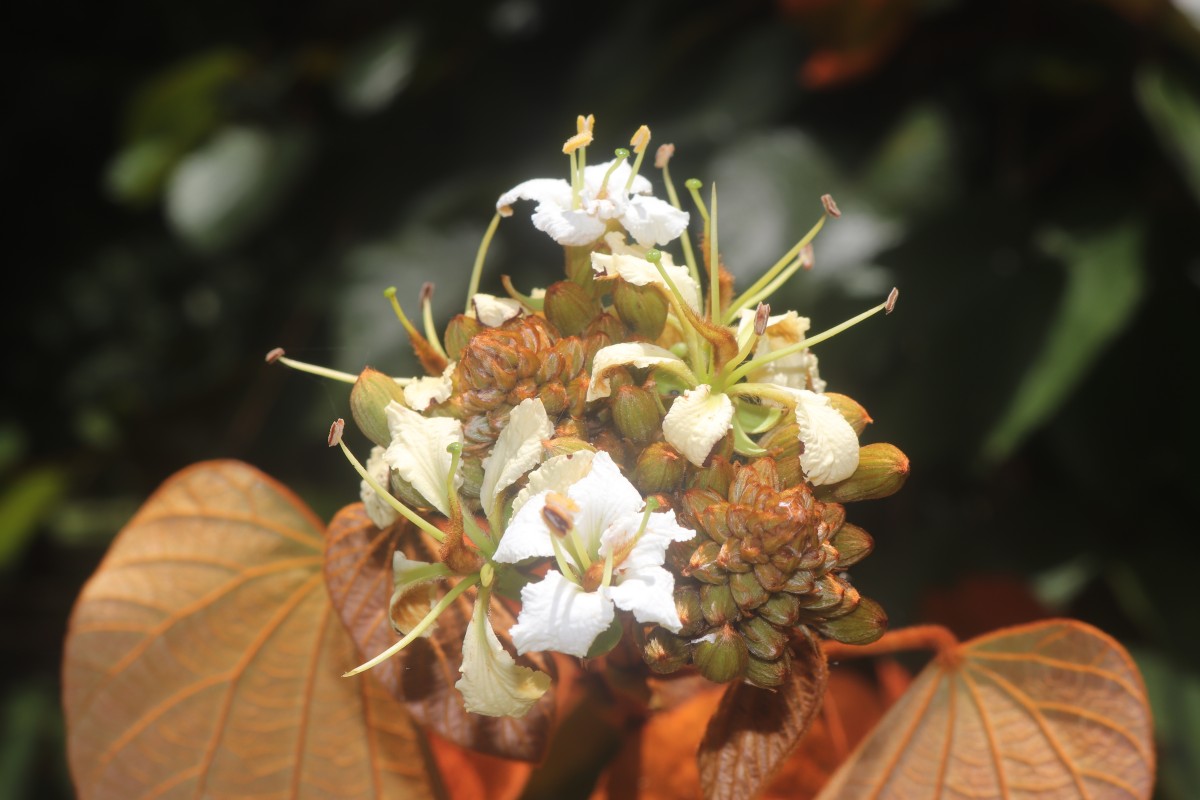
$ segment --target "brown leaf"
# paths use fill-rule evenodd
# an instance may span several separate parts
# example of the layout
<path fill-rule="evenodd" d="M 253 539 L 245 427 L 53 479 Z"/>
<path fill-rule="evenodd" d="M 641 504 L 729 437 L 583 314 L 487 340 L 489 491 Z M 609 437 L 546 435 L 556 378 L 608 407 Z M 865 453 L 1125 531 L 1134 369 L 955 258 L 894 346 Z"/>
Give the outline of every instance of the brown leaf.
<path fill-rule="evenodd" d="M 378 680 L 406 705 L 413 717 L 450 741 L 479 752 L 505 758 L 536 762 L 544 756 L 555 715 L 555 690 L 553 686 L 523 718 L 490 717 L 467 713 L 455 684 L 459 678 L 462 642 L 474 599 L 465 596 L 440 616 L 433 635 L 416 641 L 372 670 Z M 400 540 L 399 526 L 383 532 L 374 526 L 359 502 L 342 509 L 329 525 L 325 572 L 330 597 L 365 661 L 398 641 L 386 616 L 392 588 L 392 556 Z M 492 600 L 490 618 L 499 638 L 507 643 L 506 633 L 516 619 L 499 600 Z M 526 665 L 547 671 L 547 663 L 518 659 Z M 429 561 L 430 554 L 413 550 L 410 557 Z M 417 545 L 405 544 L 411 551 Z"/>
<path fill-rule="evenodd" d="M 516 800 L 521 794 L 533 769 L 529 762 L 507 760 L 465 749 L 434 734 L 430 734 L 430 743 L 445 785 L 449 800 Z"/>
<path fill-rule="evenodd" d="M 1057 798 L 1148 798 L 1151 792 L 1154 772 L 1151 722 L 1144 685 L 1130 657 L 1119 644 L 1095 628 L 1070 620 L 1053 620 L 1007 629 L 970 641 L 930 664 L 824 789 L 819 798 L 918 798 L 951 796 Z"/>
<path fill-rule="evenodd" d="M 437 793 L 429 751 L 405 710 L 371 680 L 340 678 L 356 657 L 354 646 L 331 610 L 321 578 L 321 523 L 288 490 L 247 465 L 236 462 L 212 462 L 192 466 L 166 481 L 121 533 L 75 605 L 68 633 L 63 677 L 70 767 L 81 798 L 284 796 L 295 798 L 431 797 Z"/>
<path fill-rule="evenodd" d="M 794 749 L 820 709 L 828 677 L 828 670 L 824 656 L 814 639 L 807 637 L 798 641 L 789 681 L 774 692 L 744 683 L 729 686 L 716 713 L 708 725 L 699 753 L 701 785 L 706 798 L 748 798 L 756 795 Z"/>

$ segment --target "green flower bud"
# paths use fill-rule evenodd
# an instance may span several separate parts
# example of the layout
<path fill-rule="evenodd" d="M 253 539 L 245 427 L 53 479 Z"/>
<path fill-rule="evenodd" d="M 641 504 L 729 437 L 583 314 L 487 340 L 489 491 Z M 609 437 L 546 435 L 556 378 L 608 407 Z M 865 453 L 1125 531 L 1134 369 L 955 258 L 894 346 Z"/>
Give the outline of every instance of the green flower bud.
<path fill-rule="evenodd" d="M 838 393 L 826 392 L 824 396 L 829 399 L 831 404 L 851 426 L 860 437 L 867 425 L 873 421 L 863 406 L 848 396 Z"/>
<path fill-rule="evenodd" d="M 547 318 L 564 336 L 575 336 L 588 327 L 600 312 L 600 308 L 589 291 L 579 284 L 571 281 L 559 281 L 549 286 L 546 291 L 544 302 L 544 312 Z"/>
<path fill-rule="evenodd" d="M 770 661 L 780 658 L 787 648 L 788 640 L 788 634 L 761 617 L 754 617 L 740 623 L 737 627 L 742 636 L 750 655 L 761 659 Z"/>
<path fill-rule="evenodd" d="M 812 592 L 806 596 L 800 598 L 801 612 L 824 612 L 837 607 L 843 601 L 846 585 L 834 575 L 828 574 L 821 577 L 815 581 Z"/>
<path fill-rule="evenodd" d="M 693 660 L 702 675 L 710 681 L 721 683 L 732 681 L 743 676 L 747 668 L 749 656 L 746 645 L 740 636 L 731 625 L 727 624 L 715 631 L 713 641 L 702 641 L 695 645 Z"/>
<path fill-rule="evenodd" d="M 415 489 L 394 470 L 389 472 L 389 488 L 392 495 L 406 505 L 412 508 L 428 507 L 428 503 Z"/>
<path fill-rule="evenodd" d="M 757 581 L 763 586 L 765 591 L 770 592 L 775 592 L 782 591 L 788 580 L 788 576 L 771 563 L 757 564 L 754 568 L 754 573 Z"/>
<path fill-rule="evenodd" d="M 681 483 L 686 472 L 687 462 L 674 448 L 663 442 L 655 442 L 644 449 L 638 457 L 634 472 L 634 484 L 645 494 L 676 491 Z"/>
<path fill-rule="evenodd" d="M 790 672 L 790 654 L 785 650 L 781 658 L 774 660 L 764 660 L 750 656 L 747 664 L 746 679 L 757 686 L 765 688 L 773 688 L 782 685 L 786 680 Z"/>
<path fill-rule="evenodd" d="M 842 503 L 884 498 L 893 494 L 903 486 L 909 474 L 909 461 L 906 455 L 893 445 L 885 443 L 874 443 L 860 447 L 860 456 L 858 468 L 850 477 L 838 483 L 818 487 L 814 493 L 820 501 Z"/>
<path fill-rule="evenodd" d="M 707 467 L 703 468 L 692 466 L 690 470 L 691 475 L 688 481 L 689 489 L 707 489 L 715 492 L 723 497 L 727 496 L 734 476 L 734 468 L 728 459 L 720 456 L 710 456 Z"/>
<path fill-rule="evenodd" d="M 759 582 L 755 576 L 754 572 L 733 572 L 729 578 L 729 587 L 734 601 L 742 611 L 749 611 L 765 603 L 769 597 L 769 593 Z"/>
<path fill-rule="evenodd" d="M 463 314 L 459 314 L 452 318 L 447 325 L 444 337 L 445 346 L 448 358 L 455 361 L 459 360 L 471 339 L 485 327 L 476 319 Z"/>
<path fill-rule="evenodd" d="M 684 572 L 685 577 L 692 577 L 706 584 L 724 584 L 727 579 L 727 574 L 718 562 L 721 546 L 714 541 L 706 541 L 694 551 Z"/>
<path fill-rule="evenodd" d="M 700 587 L 700 607 L 705 620 L 711 625 L 719 625 L 740 619 L 741 615 L 729 584 L 707 584 Z"/>
<path fill-rule="evenodd" d="M 544 440 L 542 445 L 547 459 L 559 455 L 568 455 L 585 450 L 594 452 L 596 447 L 581 438 L 570 436 L 560 436 L 548 440 Z"/>
<path fill-rule="evenodd" d="M 835 566 L 840 569 L 848 567 L 861 561 L 873 551 L 873 540 L 869 533 L 860 527 L 846 523 L 831 538 L 830 543 L 835 549 L 838 555 Z"/>
<path fill-rule="evenodd" d="M 697 586 L 686 585 L 684 586 L 677 586 L 674 592 L 674 600 L 677 613 L 682 623 L 682 627 L 679 632 L 679 636 L 692 637 L 700 633 L 707 625 L 702 611 L 700 590 Z"/>
<path fill-rule="evenodd" d="M 375 444 L 386 447 L 392 442 L 385 411 L 388 404 L 393 401 L 405 404 L 403 390 L 392 378 L 377 370 L 369 367 L 363 370 L 350 392 L 350 408 L 355 421 L 366 436 Z"/>
<path fill-rule="evenodd" d="M 862 597 L 853 611 L 836 619 L 826 621 L 813 625 L 814 629 L 824 637 L 848 644 L 863 645 L 877 640 L 886 632 L 888 623 L 886 614 L 880 605 L 870 598 Z"/>
<path fill-rule="evenodd" d="M 815 588 L 815 578 L 812 572 L 802 569 L 798 569 L 788 577 L 788 579 L 781 591 L 791 594 L 804 596 L 813 592 Z"/>
<path fill-rule="evenodd" d="M 623 322 L 639 336 L 651 341 L 656 340 L 662 333 L 667 319 L 668 303 L 657 287 L 649 285 L 637 286 L 618 279 L 613 285 L 613 300 L 615 309 Z"/>
<path fill-rule="evenodd" d="M 613 419 L 621 433 L 636 444 L 646 444 L 658 436 L 662 429 L 662 416 L 656 397 L 650 391 L 636 386 L 624 386 L 615 392 L 612 403 L 612 411 Z"/>
<path fill-rule="evenodd" d="M 688 643 L 682 638 L 661 627 L 655 627 L 649 635 L 642 649 L 643 659 L 652 671 L 658 674 L 666 674 L 673 673 L 687 664 L 690 658 L 690 649 Z"/>
<path fill-rule="evenodd" d="M 460 473 L 465 480 L 459 490 L 464 496 L 479 497 L 484 472 L 481 459 L 477 457 L 463 457 L 460 463 Z"/>
<path fill-rule="evenodd" d="M 799 456 L 803 449 L 803 444 L 800 438 L 800 430 L 798 425 L 794 422 L 777 426 L 766 433 L 759 440 L 759 445 L 770 452 L 771 457 L 777 461 L 783 458 Z"/>
<path fill-rule="evenodd" d="M 789 627 L 794 625 L 799 617 L 799 600 L 796 596 L 785 593 L 777 593 L 770 596 L 766 603 L 759 607 L 756 612 L 758 616 L 777 626 L 784 627 Z"/>

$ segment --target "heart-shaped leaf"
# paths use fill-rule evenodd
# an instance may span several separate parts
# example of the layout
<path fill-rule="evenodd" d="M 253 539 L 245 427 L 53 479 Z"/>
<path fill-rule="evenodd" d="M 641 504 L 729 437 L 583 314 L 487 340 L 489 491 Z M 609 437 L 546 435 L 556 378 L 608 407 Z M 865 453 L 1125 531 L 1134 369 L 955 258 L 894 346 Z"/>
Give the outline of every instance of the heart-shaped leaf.
<path fill-rule="evenodd" d="M 776 690 L 763 689 L 744 683 L 730 684 L 709 724 L 699 750 L 701 784 L 705 798 L 748 798 L 756 795 L 795 748 L 820 709 L 828 677 L 826 660 L 814 638 L 807 636 L 797 641 L 789 680 Z"/>
<path fill-rule="evenodd" d="M 79 796 L 85 798 L 280 796 L 294 798 L 434 797 L 437 791 L 427 747 L 406 711 L 371 678 L 343 679 L 340 674 L 355 663 L 355 648 L 330 606 L 321 575 L 322 554 L 321 523 L 290 492 L 256 470 L 239 462 L 212 462 L 193 466 L 172 477 L 152 496 L 117 538 L 75 606 L 66 643 L 64 690 L 70 765 Z"/>
<path fill-rule="evenodd" d="M 544 755 L 555 714 L 555 693 L 552 687 L 523 718 L 489 717 L 466 712 L 461 694 L 453 687 L 459 678 L 462 642 L 473 604 L 473 597 L 463 597 L 442 614 L 432 635 L 418 640 L 372 670 L 381 683 L 406 704 L 412 716 L 452 742 L 486 754 L 527 761 L 539 761 Z M 341 509 L 329 526 L 325 572 L 330 596 L 365 660 L 397 642 L 388 619 L 388 606 L 393 584 L 392 557 L 402 537 L 400 525 L 381 532 L 368 518 L 361 503 Z M 490 617 L 498 636 L 507 643 L 507 631 L 516 620 L 498 599 L 492 599 Z M 410 557 L 429 561 L 429 553 L 409 552 Z M 421 546 L 406 534 L 405 546 L 411 549 Z M 526 664 L 547 672 L 547 664 L 540 662 Z"/>
<path fill-rule="evenodd" d="M 972 640 L 931 663 L 826 786 L 819 797 L 827 800 L 865 797 L 917 799 L 956 796 L 1046 798 L 1149 798 L 1154 772 L 1151 719 L 1144 685 L 1129 655 L 1110 636 L 1076 621 L 1054 620 L 1010 628 Z"/>

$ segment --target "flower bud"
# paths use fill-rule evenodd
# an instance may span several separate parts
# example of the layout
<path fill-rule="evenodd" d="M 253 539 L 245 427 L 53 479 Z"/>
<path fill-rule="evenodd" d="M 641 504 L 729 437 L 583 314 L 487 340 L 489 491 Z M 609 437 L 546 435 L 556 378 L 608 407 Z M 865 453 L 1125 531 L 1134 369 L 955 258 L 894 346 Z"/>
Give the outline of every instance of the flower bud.
<path fill-rule="evenodd" d="M 388 404 L 394 400 L 405 405 L 403 389 L 392 378 L 377 370 L 369 367 L 363 370 L 350 392 L 350 403 L 352 415 L 361 430 L 375 444 L 386 447 L 392 442 L 385 411 Z"/>
<path fill-rule="evenodd" d="M 775 592 L 783 590 L 788 578 L 778 567 L 768 562 L 769 563 L 757 564 L 754 568 L 754 572 L 756 579 L 764 588 L 768 592 Z"/>
<path fill-rule="evenodd" d="M 389 482 L 388 487 L 392 495 L 410 508 L 428 507 L 428 502 L 405 480 L 394 469 L 389 472 Z"/>
<path fill-rule="evenodd" d="M 865 408 L 856 401 L 846 395 L 826 391 L 825 396 L 831 404 L 852 427 L 857 435 L 861 436 L 864 430 L 873 420 L 867 412 Z"/>
<path fill-rule="evenodd" d="M 801 612 L 823 612 L 836 607 L 841 603 L 845 593 L 845 584 L 834 575 L 826 574 L 815 581 L 813 591 L 806 596 L 800 598 Z"/>
<path fill-rule="evenodd" d="M 886 632 L 888 623 L 887 615 L 879 604 L 870 598 L 862 597 L 854 610 L 850 613 L 833 620 L 826 621 L 813 625 L 814 629 L 824 637 L 848 644 L 862 645 L 876 641 Z"/>
<path fill-rule="evenodd" d="M 548 440 L 544 440 L 542 445 L 547 459 L 559 455 L 568 455 L 585 450 L 595 452 L 595 447 L 588 442 L 580 438 L 572 436 L 558 436 Z"/>
<path fill-rule="evenodd" d="M 750 655 L 765 660 L 774 660 L 780 657 L 786 651 L 788 640 L 787 633 L 766 620 L 759 617 L 755 617 L 739 623 L 738 628 L 744 640 Z"/>
<path fill-rule="evenodd" d="M 613 314 L 601 313 L 593 319 L 586 332 L 591 337 L 599 337 L 606 340 L 606 344 L 624 341 L 627 337 L 625 329 L 619 318 Z"/>
<path fill-rule="evenodd" d="M 767 432 L 759 439 L 758 445 L 769 451 L 770 455 L 777 461 L 784 458 L 799 456 L 803 449 L 799 426 L 794 422 L 782 425 L 778 425 Z"/>
<path fill-rule="evenodd" d="M 676 586 L 673 596 L 676 610 L 682 624 L 679 635 L 687 637 L 692 637 L 700 633 L 706 625 L 701 606 L 700 589 L 694 585 Z"/>
<path fill-rule="evenodd" d="M 444 338 L 448 358 L 453 361 L 458 361 L 471 339 L 479 332 L 485 328 L 477 319 L 460 314 L 452 318 L 447 325 Z"/>
<path fill-rule="evenodd" d="M 662 431 L 662 416 L 656 397 L 650 391 L 636 386 L 625 386 L 616 391 L 612 404 L 613 419 L 621 433 L 636 444 L 646 444 L 655 438 Z"/>
<path fill-rule="evenodd" d="M 742 611 L 749 611 L 765 603 L 770 596 L 756 578 L 754 572 L 735 572 L 730 575 L 728 585 L 734 601 Z"/>
<path fill-rule="evenodd" d="M 706 541 L 695 549 L 684 572 L 685 577 L 692 577 L 707 584 L 723 584 L 727 579 L 727 575 L 718 562 L 720 550 L 720 545 L 712 541 Z"/>
<path fill-rule="evenodd" d="M 600 311 L 599 307 L 589 291 L 579 284 L 569 281 L 559 281 L 549 286 L 546 291 L 544 302 L 544 312 L 547 318 L 564 336 L 575 336 L 589 326 Z"/>
<path fill-rule="evenodd" d="M 742 616 L 735 601 L 729 585 L 725 584 L 716 585 L 706 584 L 700 588 L 700 603 L 701 611 L 706 621 L 711 625 L 718 625 L 737 620 Z"/>
<path fill-rule="evenodd" d="M 749 656 L 746 673 L 746 679 L 758 687 L 771 688 L 781 686 L 786 680 L 790 672 L 790 655 L 786 650 L 781 658 L 769 661 Z"/>
<path fill-rule="evenodd" d="M 734 476 L 734 468 L 728 459 L 720 456 L 710 456 L 707 467 L 700 468 L 692 466 L 688 486 L 692 489 L 709 489 L 723 496 L 727 496 Z"/>
<path fill-rule="evenodd" d="M 710 681 L 721 683 L 732 681 L 745 674 L 749 657 L 746 645 L 740 636 L 731 625 L 727 624 L 715 631 L 713 641 L 701 641 L 694 647 L 693 660 L 702 675 Z"/>
<path fill-rule="evenodd" d="M 888 497 L 900 489 L 906 481 L 910 469 L 908 457 L 893 445 L 885 443 L 873 443 L 861 447 L 858 467 L 850 477 L 840 482 L 815 488 L 815 494 L 820 501 L 844 503 Z"/>
<path fill-rule="evenodd" d="M 687 664 L 690 656 L 689 645 L 685 640 L 661 627 L 655 627 L 648 636 L 642 650 L 643 659 L 652 671 L 658 674 L 666 674 L 673 673 Z"/>
<path fill-rule="evenodd" d="M 662 333 L 667 319 L 668 303 L 658 288 L 652 285 L 639 286 L 627 283 L 623 280 L 616 280 L 613 285 L 613 301 L 617 312 L 623 322 L 639 336 L 651 341 L 657 340 Z"/>
<path fill-rule="evenodd" d="M 656 442 L 644 449 L 638 457 L 634 472 L 634 482 L 638 489 L 645 493 L 673 492 L 678 488 L 686 472 L 687 462 L 674 448 L 663 442 Z"/>
<path fill-rule="evenodd" d="M 484 472 L 481 459 L 477 457 L 463 457 L 460 463 L 460 472 L 464 480 L 459 490 L 463 495 L 471 497 L 479 497 L 483 479 Z"/>
<path fill-rule="evenodd" d="M 799 600 L 795 595 L 784 593 L 777 593 L 770 596 L 769 600 L 756 610 L 756 614 L 760 617 L 775 625 L 782 627 L 789 627 L 795 624 L 799 616 Z"/>
<path fill-rule="evenodd" d="M 803 596 L 812 593 L 815 587 L 815 579 L 811 571 L 802 569 L 798 569 L 791 574 L 781 591 L 791 594 Z"/>
<path fill-rule="evenodd" d="M 717 561 L 728 571 L 734 573 L 747 573 L 754 565 L 746 560 L 742 551 L 743 540 L 737 537 L 728 537 L 721 544 L 721 551 Z"/>
<path fill-rule="evenodd" d="M 869 533 L 860 527 L 846 523 L 833 536 L 830 542 L 837 552 L 836 568 L 843 569 L 859 562 L 868 556 L 873 550 L 873 540 Z"/>

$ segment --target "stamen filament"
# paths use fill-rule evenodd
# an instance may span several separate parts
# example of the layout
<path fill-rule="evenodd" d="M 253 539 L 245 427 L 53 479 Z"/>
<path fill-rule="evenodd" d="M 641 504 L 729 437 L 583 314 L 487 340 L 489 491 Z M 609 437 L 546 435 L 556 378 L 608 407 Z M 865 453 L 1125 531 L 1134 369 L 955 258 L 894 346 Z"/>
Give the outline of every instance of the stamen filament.
<path fill-rule="evenodd" d="M 726 313 L 727 322 L 742 309 L 762 300 L 766 295 L 760 296 L 764 287 L 768 285 L 780 272 L 792 264 L 802 249 L 810 243 L 820 231 L 828 218 L 828 214 L 823 214 L 811 229 L 769 269 L 744 292 L 732 302 Z"/>
<path fill-rule="evenodd" d="M 486 556 L 490 558 L 494 555 L 496 548 L 496 544 L 477 524 L 472 514 L 463 514 L 462 519 L 464 533 L 473 544 Z"/>
<path fill-rule="evenodd" d="M 709 232 L 710 217 L 707 209 L 699 193 L 702 183 L 699 179 L 692 178 L 685 181 L 685 186 L 691 194 L 694 202 L 704 222 L 706 237 Z"/>
<path fill-rule="evenodd" d="M 422 308 L 423 324 L 426 338 L 438 354 L 449 360 L 435 328 L 432 313 L 432 299 L 434 284 L 427 282 L 422 287 L 420 298 Z"/>
<path fill-rule="evenodd" d="M 700 286 L 700 278 L 696 259 L 693 251 L 689 233 L 685 230 L 679 240 L 684 254 L 684 258 L 692 278 Z M 668 197 L 672 206 L 678 210 L 682 211 L 681 204 L 669 172 L 668 158 L 661 161 L 661 170 Z"/>
<path fill-rule="evenodd" d="M 490 245 L 501 219 L 500 213 L 496 213 L 485 232 L 474 262 L 468 289 L 467 298 L 464 313 L 468 315 L 471 311 L 473 299 L 478 290 L 481 279 L 482 269 Z M 431 341 L 437 341 L 437 337 L 430 337 Z"/>
<path fill-rule="evenodd" d="M 717 195 L 715 181 L 711 188 L 712 219 L 708 241 L 710 250 L 709 290 L 710 294 L 710 320 L 715 323 L 719 323 L 721 319 L 720 312 L 720 287 L 719 274 L 720 270 L 717 223 L 718 216 Z"/>
<path fill-rule="evenodd" d="M 572 563 L 568 560 L 566 551 L 563 545 L 556 536 L 552 534 L 550 538 L 556 562 L 562 575 L 569 580 L 575 583 L 580 583 L 582 577 Z"/>
<path fill-rule="evenodd" d="M 418 527 L 440 543 L 444 541 L 445 536 L 438 528 L 418 515 L 398 500 L 372 477 L 350 450 L 344 442 L 339 439 L 337 442 L 345 456 L 364 481 L 374 490 L 393 508 L 410 522 Z"/>
<path fill-rule="evenodd" d="M 436 579 L 454 576 L 455 574 L 443 561 L 412 568 L 406 571 L 401 585 L 415 584 Z"/>
<path fill-rule="evenodd" d="M 651 134 L 649 128 L 645 125 L 641 125 L 631 139 L 630 144 L 633 147 L 636 154 L 636 158 L 624 188 L 625 193 L 630 193 L 633 182 L 639 171 L 646 151 L 651 138 Z"/>
<path fill-rule="evenodd" d="M 604 568 L 600 585 L 601 588 L 607 588 L 611 585 L 614 563 L 614 555 L 611 550 L 606 556 L 604 563 Z"/>
<path fill-rule="evenodd" d="M 661 262 L 662 256 L 659 250 L 652 248 L 645 253 L 645 259 L 654 265 L 668 288 L 668 299 L 672 306 L 676 317 L 686 337 L 689 355 L 693 372 L 705 372 L 705 365 L 698 361 L 703 355 L 698 345 L 698 334 L 682 309 L 686 302 Z"/>
<path fill-rule="evenodd" d="M 477 574 L 464 579 L 449 590 L 446 594 L 431 610 L 409 633 L 396 643 L 365 663 L 345 673 L 341 677 L 352 677 L 376 666 L 399 652 L 422 635 L 453 602 L 468 589 L 476 585 L 480 579 Z"/>
<path fill-rule="evenodd" d="M 281 355 L 272 360 L 295 370 L 342 382 L 352 384 L 356 382 L 359 376 L 329 368 L 298 361 Z"/>
<path fill-rule="evenodd" d="M 579 167 L 579 160 L 578 151 L 573 149 L 569 152 L 571 177 L 572 199 L 572 209 L 577 209 L 581 207 L 581 190 L 582 176 Z"/>
<path fill-rule="evenodd" d="M 766 364 L 802 351 L 822 342 L 888 308 L 891 302 L 890 299 L 856 316 L 820 333 L 799 342 L 771 352 L 765 355 L 747 362 L 736 369 L 725 379 L 726 384 L 733 384 L 753 371 L 760 368 Z"/>
<path fill-rule="evenodd" d="M 623 163 L 630 155 L 629 149 L 619 148 L 614 151 L 615 158 L 606 172 L 602 180 L 601 185 L 596 195 L 597 199 L 607 197 L 607 184 L 612 175 L 619 165 Z"/>
<path fill-rule="evenodd" d="M 446 451 L 450 453 L 452 458 L 449 472 L 446 481 L 446 486 L 450 509 L 452 517 L 458 513 L 461 505 L 454 483 L 454 479 L 457 473 L 461 458 L 462 444 L 458 442 L 453 442 L 446 447 Z"/>
<path fill-rule="evenodd" d="M 788 281 L 798 271 L 806 266 L 806 261 L 803 255 L 796 258 L 789 266 L 754 296 L 747 297 L 743 294 L 742 308 L 747 308 L 757 304 L 768 298 Z M 729 316 L 726 324 L 733 322 L 733 316 Z"/>
<path fill-rule="evenodd" d="M 419 333 L 404 312 L 396 297 L 397 293 L 397 288 L 393 285 L 385 290 L 384 294 L 391 304 L 394 312 L 401 323 L 410 336 L 415 338 L 419 336 Z"/>

